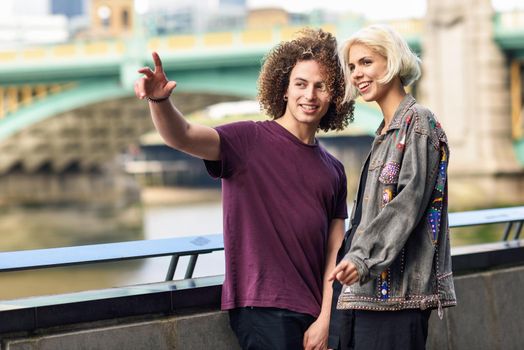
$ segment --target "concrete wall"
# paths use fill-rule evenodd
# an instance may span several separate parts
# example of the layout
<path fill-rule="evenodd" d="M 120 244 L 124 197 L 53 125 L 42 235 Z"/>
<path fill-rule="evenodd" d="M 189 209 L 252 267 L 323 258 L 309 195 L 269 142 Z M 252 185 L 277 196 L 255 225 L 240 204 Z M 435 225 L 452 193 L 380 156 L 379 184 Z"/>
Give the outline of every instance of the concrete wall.
<path fill-rule="evenodd" d="M 234 350 L 239 349 L 236 339 L 229 327 L 227 312 L 212 311 L 192 314 L 157 318 L 153 320 L 136 322 L 131 321 L 108 325 L 89 324 L 79 329 L 66 332 L 57 332 L 53 334 L 43 334 L 16 340 L 6 340 L 2 345 L 1 350 L 91 350 L 95 349 L 106 350 L 130 350 L 134 349 L 153 350 L 211 349 L 218 350 Z"/>
<path fill-rule="evenodd" d="M 428 349 L 443 350 L 467 350 L 471 349 L 480 350 L 507 350 L 524 348 L 524 303 L 522 299 L 522 291 L 524 287 L 524 267 L 511 268 L 458 277 L 454 278 L 458 301 L 457 307 L 445 311 L 443 320 L 439 320 L 434 311 L 430 321 L 430 333 L 428 341 Z"/>
<path fill-rule="evenodd" d="M 72 325 L 68 330 L 60 329 L 45 330 L 32 335 L 14 335 L 4 338 L 0 350 L 48 350 L 65 349 L 69 350 L 98 349 L 110 350 L 133 349 L 141 350 L 194 349 L 234 350 L 238 348 L 235 337 L 229 327 L 226 313 L 214 310 L 209 311 L 194 311 L 179 315 L 151 317 L 146 320 L 116 320 L 79 325 Z M 459 300 L 459 306 L 445 311 L 443 320 L 439 320 L 434 311 L 430 323 L 430 332 L 427 345 L 429 350 L 470 350 L 522 349 L 524 342 L 524 323 L 522 319 L 524 312 L 524 304 L 520 296 L 524 286 L 524 266 L 455 277 L 457 295 Z"/>

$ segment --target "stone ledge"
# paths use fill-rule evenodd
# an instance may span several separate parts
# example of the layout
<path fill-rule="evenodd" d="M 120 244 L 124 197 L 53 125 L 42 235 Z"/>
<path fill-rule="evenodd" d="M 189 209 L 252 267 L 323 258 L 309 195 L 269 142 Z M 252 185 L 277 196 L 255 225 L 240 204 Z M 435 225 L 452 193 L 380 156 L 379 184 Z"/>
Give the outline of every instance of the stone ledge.
<path fill-rule="evenodd" d="M 2 301 L 0 305 L 0 339 L 2 338 L 1 334 L 16 332 L 33 332 L 40 329 L 78 323 L 82 323 L 152 314 L 169 314 L 196 307 L 204 308 L 209 307 L 219 308 L 220 299 L 223 276 L 209 277 L 134 286 L 82 292 L 76 293 Z"/>

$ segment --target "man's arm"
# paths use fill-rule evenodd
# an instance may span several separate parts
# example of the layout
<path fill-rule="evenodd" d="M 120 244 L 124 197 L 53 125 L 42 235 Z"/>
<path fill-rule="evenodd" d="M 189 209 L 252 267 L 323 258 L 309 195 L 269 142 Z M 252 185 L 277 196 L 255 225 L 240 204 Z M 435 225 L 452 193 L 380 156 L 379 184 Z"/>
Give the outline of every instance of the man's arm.
<path fill-rule="evenodd" d="M 163 99 L 169 96 L 176 86 L 176 82 L 168 80 L 163 69 L 159 55 L 155 51 L 152 55 L 155 66 L 154 71 L 147 67 L 142 68 L 137 71 L 143 75 L 135 84 L 135 93 L 138 98 L 142 99 L 154 99 L 163 101 L 156 102 L 149 100 L 149 105 L 152 118 L 154 125 L 166 144 L 176 149 L 200 158 L 208 160 L 220 160 L 220 139 L 218 133 L 215 129 L 205 126 L 191 123 L 184 118 L 169 98 Z"/>
<path fill-rule="evenodd" d="M 329 279 L 331 271 L 335 268 L 337 252 L 343 240 L 345 230 L 344 219 L 337 219 L 332 220 L 330 224 L 326 257 L 326 264 L 323 279 L 323 292 L 321 310 L 320 314 L 316 321 L 309 327 L 304 336 L 304 349 L 327 349 L 327 344 L 330 318 L 331 314 L 331 305 L 333 292 L 332 285 L 332 280 Z"/>

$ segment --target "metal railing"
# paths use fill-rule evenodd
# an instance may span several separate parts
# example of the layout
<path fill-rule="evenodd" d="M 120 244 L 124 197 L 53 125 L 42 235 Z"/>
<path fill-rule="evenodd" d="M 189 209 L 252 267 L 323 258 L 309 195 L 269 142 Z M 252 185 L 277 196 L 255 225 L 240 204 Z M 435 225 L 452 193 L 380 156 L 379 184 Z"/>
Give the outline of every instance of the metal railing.
<path fill-rule="evenodd" d="M 199 255 L 223 250 L 223 234 L 213 234 L 211 235 L 170 238 L 166 239 L 143 240 L 76 246 L 56 248 L 4 252 L 0 252 L 0 272 L 16 271 L 68 266 L 139 259 L 167 256 L 171 256 L 171 261 L 166 276 L 166 282 L 173 279 L 180 257 L 189 255 L 190 259 L 185 274 L 185 279 L 191 278 Z"/>
<path fill-rule="evenodd" d="M 524 206 L 517 207 L 489 209 L 472 211 L 458 212 L 449 214 L 449 222 L 451 228 L 492 224 L 506 223 L 502 241 L 508 241 L 514 224 L 515 224 L 515 227 L 513 239 L 515 240 L 519 239 L 524 221 Z"/>
<path fill-rule="evenodd" d="M 169 281 L 173 279 L 180 257 L 189 255 L 190 259 L 184 277 L 186 279 L 192 278 L 199 255 L 224 250 L 222 234 L 212 234 L 212 235 L 181 237 L 164 239 L 144 240 L 55 248 L 6 252 L 0 252 L 0 272 L 27 270 L 56 267 L 149 258 L 164 256 L 171 256 L 171 260 L 164 280 Z M 452 256 L 463 256 L 476 252 L 498 252 L 505 249 L 522 248 L 519 240 L 524 220 L 524 206 L 514 207 L 461 212 L 449 213 L 450 228 L 491 224 L 507 223 L 501 242 L 452 248 Z M 459 263 L 457 267 L 454 260 L 454 267 L 461 269 Z M 510 241 L 510 236 L 512 229 L 514 233 Z"/>
<path fill-rule="evenodd" d="M 84 322 L 90 322 L 155 314 L 171 314 L 183 309 L 204 307 L 218 309 L 220 304 L 221 286 L 224 276 L 214 276 L 199 278 L 190 278 L 199 255 L 223 249 L 222 234 L 204 236 L 124 242 L 0 253 L 0 272 L 26 270 L 63 266 L 146 258 L 172 255 L 166 279 L 171 280 L 177 265 L 179 257 L 189 255 L 192 261 L 186 271 L 186 279 L 142 285 L 136 285 L 99 290 L 0 301 L 0 342 L 2 335 L 17 332 L 31 332 Z M 504 235 L 504 241 L 452 248 L 453 270 L 460 273 L 524 264 L 524 240 L 518 240 L 524 219 L 524 207 L 518 207 L 453 213 L 449 215 L 451 227 L 460 227 L 502 223 L 506 223 L 505 232 L 509 232 L 516 225 L 515 239 L 509 240 L 509 233 Z"/>

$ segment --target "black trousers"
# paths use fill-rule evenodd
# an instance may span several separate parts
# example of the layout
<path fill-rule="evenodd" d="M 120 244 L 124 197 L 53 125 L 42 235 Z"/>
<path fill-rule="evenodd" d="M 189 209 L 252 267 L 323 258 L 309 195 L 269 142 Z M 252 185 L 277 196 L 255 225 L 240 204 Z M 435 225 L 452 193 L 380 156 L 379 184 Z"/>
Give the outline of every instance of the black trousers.
<path fill-rule="evenodd" d="M 303 350 L 303 337 L 305 332 L 315 320 L 313 316 L 290 311 L 285 309 L 271 308 L 246 307 L 244 308 L 237 308 L 229 311 L 230 325 L 237 337 L 240 345 L 243 350 Z"/>
<path fill-rule="evenodd" d="M 398 311 L 371 311 L 351 310 L 343 311 L 340 322 L 340 350 L 424 350 L 428 333 L 428 321 L 432 310 L 407 309 Z"/>

